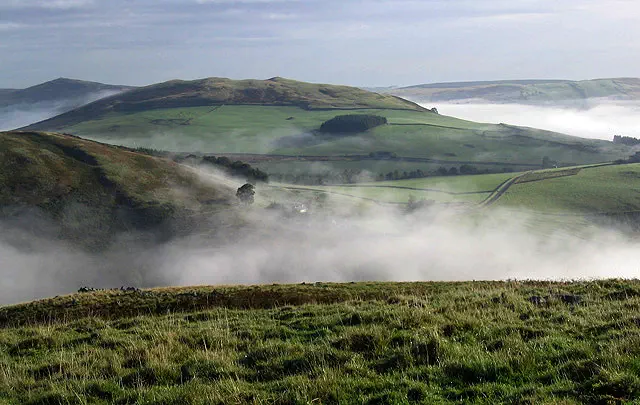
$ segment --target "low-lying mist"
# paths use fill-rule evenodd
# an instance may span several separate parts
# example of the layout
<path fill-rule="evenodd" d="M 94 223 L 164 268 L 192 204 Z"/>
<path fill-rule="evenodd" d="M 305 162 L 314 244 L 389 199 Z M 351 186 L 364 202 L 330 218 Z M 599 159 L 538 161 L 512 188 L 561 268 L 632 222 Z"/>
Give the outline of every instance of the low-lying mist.
<path fill-rule="evenodd" d="M 308 214 L 295 214 L 255 207 L 238 207 L 242 221 L 220 214 L 203 223 L 197 233 L 161 244 L 148 244 L 139 241 L 152 239 L 139 234 L 122 234 L 106 252 L 92 254 L 76 249 L 70 243 L 55 242 L 41 229 L 52 226 L 42 219 L 27 218 L 1 223 L 0 252 L 0 305 L 73 292 L 82 286 L 109 288 L 124 286 L 149 287 L 168 285 L 290 283 L 325 281 L 408 281 L 455 280 L 635 278 L 640 277 L 640 242 L 618 231 L 591 226 L 576 236 L 560 230 L 551 232 L 532 225 L 540 218 L 516 211 L 496 210 L 472 213 L 450 208 L 429 208 L 408 214 L 397 207 L 371 205 L 345 206 L 342 201 L 328 199 L 322 204 L 334 204 L 331 210 L 311 206 Z M 228 226 L 232 222 L 243 226 Z"/>
<path fill-rule="evenodd" d="M 571 104 L 565 105 L 561 104 L 538 106 L 518 104 L 492 104 L 482 100 L 473 100 L 463 103 L 430 103 L 422 105 L 428 108 L 436 106 L 440 114 L 452 116 L 473 121 L 491 123 L 504 123 L 513 125 L 524 126 L 548 130 L 586 138 L 612 140 L 614 135 L 640 137 L 640 102 L 603 100 L 594 100 L 585 101 L 580 107 Z"/>
<path fill-rule="evenodd" d="M 120 93 L 120 91 L 107 90 L 91 93 L 84 97 L 68 99 L 61 99 L 54 102 L 43 102 L 28 104 L 15 104 L 4 107 L 0 106 L 0 131 L 12 130 L 54 117 L 55 116 L 100 99 Z"/>

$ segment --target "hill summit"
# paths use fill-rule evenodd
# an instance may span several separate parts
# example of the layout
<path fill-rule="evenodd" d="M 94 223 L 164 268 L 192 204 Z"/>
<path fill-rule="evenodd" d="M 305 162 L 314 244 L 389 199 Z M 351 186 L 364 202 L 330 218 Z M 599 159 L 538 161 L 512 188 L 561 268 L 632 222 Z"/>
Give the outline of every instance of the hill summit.
<path fill-rule="evenodd" d="M 190 81 L 180 80 L 173 80 L 136 89 L 120 94 L 102 99 L 88 105 L 47 120 L 31 125 L 28 129 L 38 129 L 55 130 L 100 117 L 111 112 L 122 112 L 127 113 L 158 109 L 209 106 L 232 105 L 293 106 L 308 110 L 339 109 L 386 109 L 420 111 L 428 111 L 419 105 L 392 95 L 384 95 L 348 86 L 309 83 L 278 77 L 262 80 L 249 79 L 245 80 L 235 80 L 224 78 L 214 77 Z"/>

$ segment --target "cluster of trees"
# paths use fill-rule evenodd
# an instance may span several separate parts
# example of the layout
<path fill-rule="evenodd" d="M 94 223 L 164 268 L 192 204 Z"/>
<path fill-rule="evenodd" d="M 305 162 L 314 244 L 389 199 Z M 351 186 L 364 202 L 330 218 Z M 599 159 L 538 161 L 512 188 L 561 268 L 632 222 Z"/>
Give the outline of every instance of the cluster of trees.
<path fill-rule="evenodd" d="M 346 115 L 339 115 L 323 123 L 320 128 L 321 133 L 341 134 L 356 133 L 363 132 L 378 126 L 387 124 L 387 118 L 381 116 L 364 114 L 348 114 Z"/>
<path fill-rule="evenodd" d="M 613 140 L 614 143 L 628 145 L 626 146 L 631 146 L 640 145 L 640 139 L 628 136 L 614 135 Z"/>
<path fill-rule="evenodd" d="M 294 184 L 315 185 L 342 184 L 351 184 L 366 181 L 373 181 L 374 179 L 368 176 L 366 172 L 361 169 L 346 169 L 342 171 L 328 172 L 314 174 L 306 173 L 271 173 L 269 176 L 272 181 Z"/>
<path fill-rule="evenodd" d="M 490 173 L 489 169 L 480 169 L 472 165 L 464 164 L 458 167 L 454 166 L 450 167 L 440 166 L 436 171 L 424 171 L 420 169 L 409 171 L 402 171 L 396 170 L 385 173 L 380 173 L 374 177 L 367 172 L 361 169 L 346 169 L 342 171 L 326 172 L 317 174 L 303 173 L 272 173 L 268 176 L 273 181 L 292 184 L 315 185 L 346 184 L 352 184 L 360 182 L 375 181 L 386 181 L 410 179 L 421 178 L 432 176 L 450 176 L 461 175 L 484 174 Z M 513 172 L 512 168 L 502 168 L 499 172 Z"/>
<path fill-rule="evenodd" d="M 381 173 L 376 177 L 376 181 L 383 181 L 398 180 L 419 178 L 428 177 L 430 174 L 421 170 L 422 169 L 418 169 L 410 172 L 405 171 L 401 172 L 397 170 L 385 174 Z"/>
<path fill-rule="evenodd" d="M 230 175 L 238 177 L 246 177 L 247 181 L 252 182 L 268 182 L 269 178 L 268 174 L 257 168 L 253 167 L 247 163 L 239 161 L 233 161 L 226 157 L 204 156 L 202 159 L 202 163 L 209 164 L 223 168 Z"/>
<path fill-rule="evenodd" d="M 199 157 L 193 154 L 185 155 L 151 148 L 139 147 L 132 150 L 141 153 L 158 157 L 172 158 L 174 162 L 183 163 L 201 164 L 203 163 L 213 165 L 223 169 L 229 175 L 237 177 L 245 177 L 250 182 L 268 182 L 269 178 L 268 173 L 264 172 L 257 168 L 253 167 L 247 163 L 239 161 L 234 161 L 224 156 L 220 157 L 210 156 Z"/>
<path fill-rule="evenodd" d="M 382 181 L 399 180 L 419 178 L 434 176 L 470 175 L 473 174 L 485 174 L 490 173 L 488 169 L 481 170 L 474 166 L 466 164 L 462 164 L 459 168 L 454 166 L 448 168 L 444 166 L 440 166 L 435 172 L 426 172 L 419 169 L 409 172 L 405 171 L 401 172 L 397 170 L 391 172 L 378 174 L 375 181 Z M 505 172 L 512 171 L 511 169 L 505 168 L 501 171 Z"/>
<path fill-rule="evenodd" d="M 631 156 L 627 159 L 623 159 L 617 160 L 614 162 L 617 164 L 639 163 L 640 163 L 640 152 L 636 152 L 635 154 Z"/>

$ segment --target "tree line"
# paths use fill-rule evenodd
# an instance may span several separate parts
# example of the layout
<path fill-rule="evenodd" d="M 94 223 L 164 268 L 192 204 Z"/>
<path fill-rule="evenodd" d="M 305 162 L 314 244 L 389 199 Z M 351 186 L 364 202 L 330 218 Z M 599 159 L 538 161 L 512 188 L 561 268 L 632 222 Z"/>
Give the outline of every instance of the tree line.
<path fill-rule="evenodd" d="M 365 170 L 359 169 L 346 169 L 341 171 L 337 171 L 318 173 L 270 173 L 269 178 L 273 181 L 292 184 L 311 185 L 352 184 L 363 182 L 384 181 L 390 181 L 421 178 L 437 176 L 450 176 L 463 175 L 486 174 L 490 173 L 490 169 L 480 169 L 472 165 L 464 164 L 458 167 L 454 166 L 449 167 L 441 166 L 434 171 L 418 169 L 410 171 L 404 171 L 396 170 L 385 173 L 373 174 Z M 513 172 L 513 169 L 504 167 L 499 171 L 504 173 L 509 172 Z"/>
<path fill-rule="evenodd" d="M 630 146 L 640 145 L 640 139 L 628 136 L 614 135 L 613 140 L 614 143 Z"/>
<path fill-rule="evenodd" d="M 253 167 L 249 164 L 238 160 L 234 161 L 224 156 L 219 157 L 213 156 L 197 156 L 193 154 L 186 155 L 150 148 L 139 147 L 132 150 L 136 152 L 158 157 L 168 158 L 178 163 L 195 165 L 202 164 L 211 165 L 223 170 L 228 175 L 236 177 L 243 177 L 249 182 L 269 182 L 269 177 L 268 173 Z"/>

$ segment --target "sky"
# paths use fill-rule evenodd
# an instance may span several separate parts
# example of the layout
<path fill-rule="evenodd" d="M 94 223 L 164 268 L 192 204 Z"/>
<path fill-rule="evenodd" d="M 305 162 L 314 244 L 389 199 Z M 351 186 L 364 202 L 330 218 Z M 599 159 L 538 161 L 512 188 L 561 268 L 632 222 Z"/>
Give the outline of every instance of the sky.
<path fill-rule="evenodd" d="M 306 81 L 367 86 L 387 86 L 449 81 L 540 78 L 585 79 L 604 77 L 640 77 L 640 23 L 640 2 L 632 0 L 240 0 L 0 0 L 0 88 L 22 88 L 59 77 L 67 77 L 116 84 L 143 85 L 177 78 L 190 79 L 214 76 L 237 78 L 265 78 L 280 76 Z"/>

